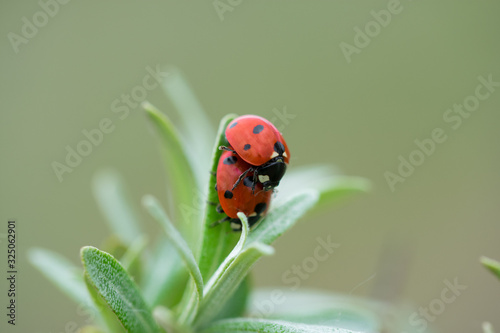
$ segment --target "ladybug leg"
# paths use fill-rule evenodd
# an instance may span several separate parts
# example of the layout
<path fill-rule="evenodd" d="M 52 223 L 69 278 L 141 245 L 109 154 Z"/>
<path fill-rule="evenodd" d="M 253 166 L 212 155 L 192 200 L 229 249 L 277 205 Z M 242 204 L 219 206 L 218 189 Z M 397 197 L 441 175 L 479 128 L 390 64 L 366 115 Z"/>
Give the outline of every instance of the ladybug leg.
<path fill-rule="evenodd" d="M 235 152 L 234 150 L 229 148 L 225 146 L 219 146 L 219 148 L 217 149 L 221 150 L 228 151 L 233 153 L 236 154 L 236 150 Z"/>
<path fill-rule="evenodd" d="M 223 210 L 221 205 L 219 203 L 216 208 L 217 213 L 221 214 L 224 213 L 224 210 Z"/>
<path fill-rule="evenodd" d="M 252 194 L 255 194 L 255 187 L 258 180 L 258 169 L 256 169 L 253 175 L 252 183 L 253 181 L 252 188 Z"/>
<path fill-rule="evenodd" d="M 234 190 L 246 176 L 249 172 L 254 170 L 253 168 L 249 168 L 241 174 L 238 179 L 235 183 L 232 188 L 232 190 Z M 253 188 L 255 185 L 254 183 Z"/>
<path fill-rule="evenodd" d="M 227 216 L 226 217 L 211 224 L 210 227 L 214 227 L 218 225 L 231 220 L 231 218 Z"/>

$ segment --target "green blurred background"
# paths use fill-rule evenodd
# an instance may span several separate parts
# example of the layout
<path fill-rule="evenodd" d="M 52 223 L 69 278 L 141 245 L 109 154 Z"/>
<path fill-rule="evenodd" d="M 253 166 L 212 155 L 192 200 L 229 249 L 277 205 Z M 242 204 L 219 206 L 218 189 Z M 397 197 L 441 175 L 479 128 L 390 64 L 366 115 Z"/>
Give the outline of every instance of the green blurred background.
<path fill-rule="evenodd" d="M 347 62 L 339 46 L 342 42 L 354 44 L 355 29 L 375 20 L 370 12 L 386 9 L 389 1 L 354 2 L 350 1 L 235 1 L 220 17 L 211 1 L 126 1 L 72 1 L 59 7 L 58 12 L 15 52 L 7 36 L 11 32 L 21 35 L 24 17 L 31 19 L 41 8 L 37 1 L 0 2 L 0 92 L 2 107 L 0 115 L 1 183 L 0 190 L 1 234 L 8 218 L 16 217 L 18 221 L 20 259 L 18 324 L 13 332 L 64 332 L 67 321 L 83 322 L 75 306 L 26 261 L 26 250 L 36 245 L 63 253 L 77 263 L 79 248 L 84 245 L 100 245 L 108 233 L 89 187 L 92 175 L 103 167 L 115 167 L 128 182 L 138 203 L 144 193 L 152 193 L 165 200 L 165 177 L 157 140 L 143 113 L 136 107 L 124 121 L 111 111 L 111 103 L 142 83 L 147 66 L 175 65 L 183 71 L 210 118 L 212 127 L 227 113 L 258 114 L 270 119 L 285 108 L 294 118 L 280 123 L 293 155 L 291 168 L 314 163 L 336 164 L 345 174 L 364 176 L 374 183 L 374 191 L 305 219 L 276 245 L 277 255 L 263 260 L 256 266 L 255 283 L 260 286 L 284 285 L 281 274 L 313 254 L 317 237 L 329 235 L 342 246 L 303 282 L 300 288 L 322 288 L 334 292 L 407 301 L 414 312 L 440 296 L 445 280 L 457 279 L 468 288 L 435 319 L 434 326 L 445 331 L 479 332 L 482 321 L 489 320 L 500 330 L 500 283 L 477 262 L 480 254 L 500 258 L 499 230 L 500 160 L 499 150 L 500 87 L 454 131 L 442 118 L 446 110 L 474 93 L 480 75 L 500 82 L 499 1 L 401 1 L 401 11 Z M 116 129 L 60 183 L 51 168 L 52 161 L 64 161 L 67 145 L 73 147 L 84 138 L 82 130 L 96 128 L 102 118 L 111 118 Z M 433 129 L 442 127 L 448 138 L 392 193 L 383 175 L 386 171 L 397 172 L 399 154 L 407 158 L 416 147 L 413 140 L 429 138 Z M 147 99 L 173 116 L 172 104 L 158 88 L 148 91 Z M 2 331 L 8 327 L 2 310 Z M 155 225 L 146 219 L 149 230 L 155 232 Z M 384 292 L 384 284 L 399 292 Z M 6 299 L 2 289 L 0 300 Z"/>

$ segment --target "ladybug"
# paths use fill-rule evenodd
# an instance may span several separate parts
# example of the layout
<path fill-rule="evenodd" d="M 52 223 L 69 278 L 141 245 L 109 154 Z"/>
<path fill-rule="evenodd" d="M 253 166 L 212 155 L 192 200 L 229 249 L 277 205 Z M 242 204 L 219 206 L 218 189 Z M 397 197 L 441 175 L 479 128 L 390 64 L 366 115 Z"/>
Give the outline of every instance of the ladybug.
<path fill-rule="evenodd" d="M 225 131 L 225 136 L 231 148 L 223 147 L 219 148 L 231 151 L 233 148 L 235 153 L 251 166 L 241 174 L 234 186 L 236 187 L 239 183 L 247 174 L 252 173 L 254 178 L 254 184 L 258 182 L 262 183 L 264 191 L 268 191 L 279 185 L 279 183 L 285 172 L 290 159 L 290 153 L 287 145 L 281 134 L 275 126 L 269 121 L 264 118 L 254 115 L 245 115 L 237 118 L 229 123 Z"/>
<path fill-rule="evenodd" d="M 244 172 L 252 167 L 239 156 L 230 151 L 224 151 L 219 159 L 216 176 L 216 188 L 221 206 L 217 208 L 220 213 L 224 212 L 228 216 L 217 223 L 220 223 L 230 220 L 232 229 L 235 231 L 241 230 L 241 222 L 236 213 L 243 212 L 248 218 L 248 222 L 250 227 L 259 221 L 260 218 L 265 215 L 269 207 L 272 195 L 272 191 L 264 191 L 262 183 L 255 184 L 252 171 L 248 172 L 246 176 L 237 186 L 233 186 L 243 172 Z"/>

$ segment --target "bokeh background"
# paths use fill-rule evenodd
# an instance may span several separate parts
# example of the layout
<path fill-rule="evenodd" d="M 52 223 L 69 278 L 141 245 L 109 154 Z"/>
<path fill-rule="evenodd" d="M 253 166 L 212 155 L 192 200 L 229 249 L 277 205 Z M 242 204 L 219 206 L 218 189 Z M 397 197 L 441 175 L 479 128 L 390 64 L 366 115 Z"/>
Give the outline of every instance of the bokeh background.
<path fill-rule="evenodd" d="M 127 181 L 138 203 L 144 193 L 152 193 L 165 200 L 165 175 L 157 141 L 142 111 L 135 107 L 123 122 L 111 109 L 112 102 L 141 83 L 148 66 L 175 65 L 183 71 L 210 118 L 213 127 L 225 113 L 258 114 L 272 119 L 280 109 L 295 117 L 280 125 L 294 156 L 291 168 L 316 163 L 334 164 L 346 174 L 366 177 L 373 182 L 373 191 L 306 218 L 276 244 L 277 253 L 256 265 L 255 283 L 260 286 L 285 286 L 281 274 L 313 254 L 319 236 L 329 235 L 342 246 L 302 282 L 300 288 L 320 288 L 335 292 L 407 302 L 415 312 L 440 296 L 445 280 L 457 279 L 468 288 L 434 320 L 434 326 L 443 331 L 479 332 L 482 321 L 489 320 L 500 330 L 500 283 L 477 262 L 482 254 L 500 259 L 500 179 L 499 130 L 500 86 L 455 130 L 442 119 L 445 111 L 474 94 L 480 76 L 500 82 L 499 1 L 400 1 L 400 11 L 347 61 L 340 43 L 355 45 L 356 26 L 364 31 L 366 23 L 375 22 L 371 12 L 386 9 L 391 1 L 220 1 L 231 9 L 219 14 L 212 1 L 187 2 L 177 1 L 72 1 L 60 5 L 59 11 L 15 52 L 8 33 L 22 34 L 23 16 L 33 23 L 33 15 L 42 10 L 40 3 L 34 1 L 0 2 L 0 92 L 2 109 L 0 113 L 0 201 L 1 233 L 5 232 L 6 219 L 15 217 L 18 221 L 20 259 L 18 325 L 12 332 L 64 332 L 67 321 L 81 322 L 75 306 L 26 261 L 26 250 L 36 245 L 63 253 L 77 264 L 79 248 L 84 245 L 100 245 L 108 233 L 91 192 L 90 182 L 95 172 L 105 167 L 115 167 Z M 52 161 L 64 161 L 67 145 L 73 147 L 84 138 L 82 130 L 96 128 L 102 118 L 111 118 L 116 128 L 60 183 L 51 167 Z M 448 138 L 392 192 L 383 173 L 397 172 L 399 154 L 406 158 L 417 148 L 413 140 L 430 138 L 434 128 L 442 128 Z M 174 107 L 159 88 L 148 91 L 147 99 L 172 116 Z M 155 225 L 145 220 L 150 232 L 155 232 Z M 2 314 L 2 333 L 8 327 Z"/>

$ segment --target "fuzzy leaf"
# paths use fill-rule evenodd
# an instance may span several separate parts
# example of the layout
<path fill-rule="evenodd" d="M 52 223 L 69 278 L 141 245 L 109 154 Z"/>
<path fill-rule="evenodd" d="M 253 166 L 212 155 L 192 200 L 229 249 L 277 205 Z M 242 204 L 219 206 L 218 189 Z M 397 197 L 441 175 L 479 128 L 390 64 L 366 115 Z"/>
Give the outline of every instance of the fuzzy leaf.
<path fill-rule="evenodd" d="M 240 317 L 245 313 L 251 289 L 251 282 L 250 275 L 247 276 L 238 287 L 237 289 L 231 297 L 221 309 L 218 315 L 213 320 L 223 320 L 221 319 Z"/>
<path fill-rule="evenodd" d="M 216 134 L 206 113 L 199 102 L 181 71 L 176 68 L 172 67 L 167 70 L 171 74 L 168 79 L 162 82 L 162 86 L 164 91 L 174 105 L 180 118 L 181 123 L 181 127 L 180 131 L 183 135 L 183 142 L 186 150 L 190 152 L 187 157 L 189 159 L 196 177 L 200 186 L 204 186 L 208 180 L 207 166 L 209 166 L 211 153 L 211 146 Z"/>
<path fill-rule="evenodd" d="M 238 242 L 231 252 L 227 256 L 213 275 L 207 283 L 206 287 L 205 294 L 210 292 L 213 287 L 220 281 L 218 280 L 242 251 L 247 239 L 249 231 L 248 218 L 242 213 L 238 213 L 238 217 L 240 218 L 242 226 L 240 237 Z"/>
<path fill-rule="evenodd" d="M 238 240 L 238 234 L 232 232 L 229 223 L 224 223 L 214 227 L 210 226 L 225 216 L 216 212 L 215 206 L 207 204 L 204 211 L 203 234 L 203 243 L 199 258 L 199 262 L 200 270 L 205 281 L 207 281 L 213 273 L 222 262 L 231 249 Z M 208 186 L 208 202 L 213 203 L 219 203 L 217 192 L 215 189 L 217 165 L 222 152 L 218 147 L 222 145 L 227 145 L 224 132 L 229 122 L 236 118 L 236 115 L 231 114 L 226 116 L 221 120 L 215 144 L 211 151 L 213 152 L 211 174 Z"/>
<path fill-rule="evenodd" d="M 365 300 L 352 296 L 332 294 L 324 291 L 303 290 L 295 291 L 291 291 L 289 286 L 279 288 L 261 288 L 253 292 L 250 297 L 248 313 L 250 317 L 255 317 L 276 320 L 282 320 L 307 324 L 340 327 L 357 331 L 368 332 L 376 332 L 383 331 L 383 325 L 381 319 L 375 315 L 375 309 L 384 309 L 385 306 L 381 303 Z M 304 308 L 304 304 L 309 305 Z"/>
<path fill-rule="evenodd" d="M 323 165 L 312 165 L 310 166 L 293 168 L 286 174 L 278 189 L 278 194 L 274 202 L 278 204 L 301 191 L 306 183 L 308 189 L 315 189 L 319 191 L 320 197 L 315 209 L 328 206 L 332 203 L 349 196 L 358 193 L 367 192 L 371 187 L 370 182 L 364 178 L 341 175 L 337 173 L 331 166 Z"/>
<path fill-rule="evenodd" d="M 198 302 L 203 294 L 203 280 L 196 261 L 190 249 L 180 234 L 175 228 L 168 218 L 157 199 L 150 195 L 148 195 L 143 198 L 143 203 L 153 217 L 161 224 L 164 229 L 165 233 L 172 243 L 183 260 L 185 265 L 195 284 Z"/>
<path fill-rule="evenodd" d="M 143 278 L 140 276 L 142 265 L 141 256 L 146 248 L 149 242 L 147 236 L 138 236 L 136 240 L 128 247 L 126 251 L 120 259 L 121 264 L 127 271 L 131 276 L 135 277 L 136 281 L 140 278 Z"/>
<path fill-rule="evenodd" d="M 355 331 L 325 326 L 301 324 L 284 321 L 276 320 L 253 319 L 249 318 L 237 318 L 235 319 L 229 319 L 216 322 L 212 324 L 202 331 L 202 333 L 218 333 L 222 332 L 231 333 L 245 333 L 249 332 L 264 333 L 277 333 L 275 332 L 284 333 L 353 333 Z"/>
<path fill-rule="evenodd" d="M 149 264 L 146 270 L 147 274 L 143 278 L 142 288 L 144 297 L 148 304 L 155 306 L 161 304 L 171 307 L 177 304 L 180 300 L 186 287 L 189 276 L 178 253 L 170 241 L 161 236 Z"/>
<path fill-rule="evenodd" d="M 168 117 L 155 108 L 154 106 L 147 102 L 143 102 L 142 106 L 155 126 L 161 138 L 163 145 L 167 172 L 170 183 L 170 192 L 174 198 L 174 217 L 182 235 L 189 245 L 191 249 L 198 249 L 201 237 L 199 230 L 201 230 L 201 209 L 193 204 L 197 201 L 193 199 L 197 192 L 198 188 L 193 175 L 193 171 L 187 159 L 186 155 L 188 151 L 184 149 L 178 133 Z"/>
<path fill-rule="evenodd" d="M 482 326 L 483 332 L 484 333 L 494 333 L 494 330 L 492 324 L 489 322 L 483 322 Z"/>
<path fill-rule="evenodd" d="M 125 186 L 120 176 L 114 170 L 102 170 L 95 175 L 93 179 L 92 186 L 93 192 L 99 207 L 102 213 L 105 217 L 111 229 L 112 233 L 117 235 L 122 243 L 129 245 L 136 240 L 136 238 L 140 233 L 139 222 L 140 220 L 139 215 L 134 208 L 135 204 L 131 199 Z"/>
<path fill-rule="evenodd" d="M 91 285 L 96 288 L 98 293 L 113 311 L 127 331 L 133 333 L 138 333 L 161 332 L 153 318 L 151 312 L 144 301 L 137 287 L 117 260 L 107 253 L 101 251 L 93 247 L 88 246 L 82 248 L 81 253 L 82 262 Z"/>
<path fill-rule="evenodd" d="M 102 320 L 102 326 L 106 327 L 108 332 L 118 333 L 125 332 L 125 330 L 123 326 L 113 311 L 98 293 L 98 292 L 90 280 L 89 276 L 86 274 L 84 278 L 87 289 L 101 318 Z"/>
<path fill-rule="evenodd" d="M 298 193 L 284 201 L 276 207 L 273 207 L 268 215 L 260 222 L 258 226 L 254 228 L 248 238 L 248 245 L 257 242 L 270 245 L 273 242 L 286 231 L 292 227 L 296 222 L 302 216 L 318 202 L 319 198 L 318 192 L 314 190 L 303 190 L 302 192 Z"/>
<path fill-rule="evenodd" d="M 235 292 L 240 284 L 247 275 L 253 265 L 258 259 L 264 255 L 270 255 L 274 253 L 274 249 L 267 245 L 256 242 L 245 248 L 245 242 L 248 232 L 248 222 L 246 216 L 242 213 L 237 213 L 242 223 L 242 231 L 240 240 L 234 249 L 214 274 L 207 284 L 203 300 L 201 302 L 194 326 L 202 327 L 207 324 L 219 314 L 222 308 Z"/>
<path fill-rule="evenodd" d="M 81 272 L 81 268 L 78 267 L 61 255 L 46 249 L 34 248 L 29 250 L 28 257 L 31 263 L 39 270 L 62 291 L 77 303 L 80 304 L 85 304 L 93 307 L 93 302 L 89 295 Z"/>
<path fill-rule="evenodd" d="M 497 261 L 493 259 L 486 257 L 481 257 L 481 263 L 488 269 L 498 278 L 500 279 L 500 262 Z"/>
<path fill-rule="evenodd" d="M 360 177 L 344 176 L 337 176 L 325 180 L 325 182 L 317 187 L 320 193 L 320 199 L 317 205 L 318 207 L 322 207 L 327 206 L 331 203 L 340 199 L 356 193 L 368 192 L 371 187 L 370 182 L 364 178 Z"/>

